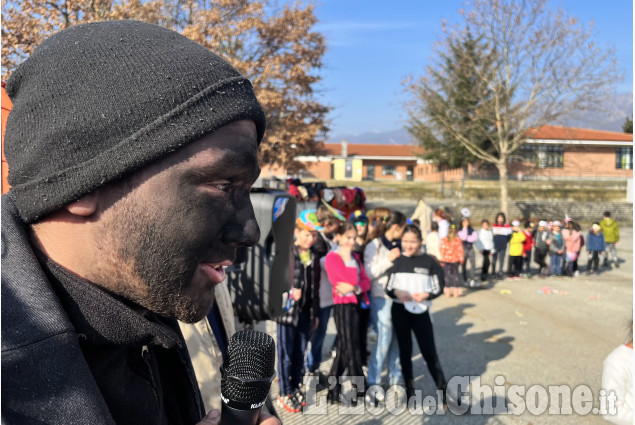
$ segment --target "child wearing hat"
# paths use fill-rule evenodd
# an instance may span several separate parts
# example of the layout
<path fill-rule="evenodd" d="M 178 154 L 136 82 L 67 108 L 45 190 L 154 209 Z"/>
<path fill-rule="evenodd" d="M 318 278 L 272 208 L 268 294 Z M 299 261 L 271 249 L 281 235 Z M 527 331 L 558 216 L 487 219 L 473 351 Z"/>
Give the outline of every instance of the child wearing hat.
<path fill-rule="evenodd" d="M 586 240 L 588 262 L 587 267 L 586 274 L 598 274 L 599 260 L 601 254 L 603 257 L 606 253 L 606 245 L 603 233 L 602 233 L 600 224 L 598 222 L 593 223 Z"/>
<path fill-rule="evenodd" d="M 370 321 L 370 292 L 364 292 L 358 297 L 360 302 L 359 319 L 360 324 L 359 328 L 360 336 L 360 342 L 363 366 L 367 364 L 367 333 L 368 328 Z M 365 240 L 368 234 L 368 229 L 369 217 L 361 210 L 356 210 L 351 215 L 349 219 L 354 225 L 356 229 L 357 235 L 355 239 L 355 244 L 352 252 L 362 258 L 363 258 Z"/>
<path fill-rule="evenodd" d="M 509 253 L 511 266 L 509 278 L 511 280 L 519 280 L 522 269 L 523 250 L 526 237 L 520 228 L 520 223 L 517 219 L 512 222 L 512 232 L 509 244 Z"/>
<path fill-rule="evenodd" d="M 540 220 L 536 231 L 533 238 L 534 254 L 534 260 L 539 266 L 539 271 L 538 278 L 544 278 L 547 276 L 549 271 L 545 260 L 546 260 L 549 248 L 547 241 L 549 236 L 549 232 L 547 228 L 548 223 L 544 220 Z"/>
<path fill-rule="evenodd" d="M 351 215 L 349 219 L 355 226 L 357 233 L 355 240 L 355 246 L 353 252 L 363 257 L 364 248 L 365 240 L 368 234 L 369 224 L 369 219 L 367 215 L 361 210 L 355 210 Z"/>
<path fill-rule="evenodd" d="M 318 237 L 317 232 L 324 229 L 319 225 L 315 210 L 304 210 L 297 219 L 294 234 L 294 267 L 292 287 L 286 295 L 285 306 L 285 312 L 277 318 L 278 372 L 280 390 L 278 400 L 279 405 L 292 413 L 299 412 L 304 404 L 304 396 L 299 388 L 301 384 L 304 355 L 311 331 L 316 323 L 319 311 L 319 297 L 313 283 L 313 272 L 316 261 L 316 255 L 312 252 L 312 248 Z"/>

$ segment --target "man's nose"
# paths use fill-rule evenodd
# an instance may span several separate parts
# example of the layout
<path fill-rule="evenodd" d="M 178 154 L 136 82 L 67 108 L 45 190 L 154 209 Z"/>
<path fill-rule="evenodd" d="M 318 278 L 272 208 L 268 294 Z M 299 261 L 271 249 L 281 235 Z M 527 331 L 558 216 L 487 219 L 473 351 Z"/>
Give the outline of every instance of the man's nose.
<path fill-rule="evenodd" d="M 237 246 L 252 246 L 257 244 L 260 238 L 260 229 L 255 217 L 253 208 L 250 200 L 248 199 L 243 204 L 241 208 L 237 210 L 235 215 L 226 227 L 223 233 L 223 239 L 225 243 Z"/>

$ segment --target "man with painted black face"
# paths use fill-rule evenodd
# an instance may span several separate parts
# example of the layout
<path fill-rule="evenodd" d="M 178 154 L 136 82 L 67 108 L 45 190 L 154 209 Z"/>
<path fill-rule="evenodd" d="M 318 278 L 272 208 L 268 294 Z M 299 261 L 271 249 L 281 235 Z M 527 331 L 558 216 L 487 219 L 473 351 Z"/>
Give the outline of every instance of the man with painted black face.
<path fill-rule="evenodd" d="M 118 21 L 73 26 L 49 38 L 13 72 L 5 88 L 14 105 L 7 123 L 5 146 L 11 189 L 2 199 L 2 423 L 131 424 L 194 424 L 203 419 L 205 412 L 191 362 L 176 320 L 191 323 L 204 319 L 214 302 L 214 287 L 222 282 L 239 246 L 256 244 L 259 234 L 249 197 L 249 188 L 258 176 L 257 150 L 265 129 L 264 113 L 249 82 L 217 55 L 175 32 L 142 22 Z M 204 423 L 218 423 L 217 414 L 207 416 Z"/>

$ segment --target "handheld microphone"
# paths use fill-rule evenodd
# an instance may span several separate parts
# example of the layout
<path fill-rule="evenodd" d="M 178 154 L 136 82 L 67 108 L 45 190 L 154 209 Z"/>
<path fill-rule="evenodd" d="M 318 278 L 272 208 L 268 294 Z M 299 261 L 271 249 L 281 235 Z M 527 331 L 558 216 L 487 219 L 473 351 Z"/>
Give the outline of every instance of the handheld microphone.
<path fill-rule="evenodd" d="M 237 332 L 230 338 L 224 363 L 221 369 L 221 391 L 222 407 L 220 424 L 246 424 L 253 425 L 257 424 L 260 411 L 265 402 L 270 389 L 271 383 L 275 376 L 275 343 L 272 337 L 265 333 L 249 329 Z"/>

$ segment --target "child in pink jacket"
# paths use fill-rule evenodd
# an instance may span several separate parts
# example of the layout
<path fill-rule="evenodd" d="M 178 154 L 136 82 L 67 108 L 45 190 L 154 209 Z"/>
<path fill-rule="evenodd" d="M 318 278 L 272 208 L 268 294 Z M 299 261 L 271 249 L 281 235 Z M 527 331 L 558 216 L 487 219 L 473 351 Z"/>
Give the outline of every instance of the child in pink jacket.
<path fill-rule="evenodd" d="M 573 276 L 573 267 L 576 260 L 581 249 L 581 234 L 576 230 L 573 222 L 569 221 L 566 225 L 565 229 L 561 232 L 564 239 L 565 249 L 566 266 L 564 268 L 564 272 L 569 276 Z"/>
<path fill-rule="evenodd" d="M 348 368 L 348 376 L 363 376 L 361 351 L 358 294 L 361 298 L 370 290 L 370 282 L 358 256 L 352 252 L 354 248 L 357 233 L 354 224 L 350 221 L 341 224 L 334 239 L 338 245 L 337 249 L 328 253 L 325 259 L 325 268 L 333 288 L 333 314 L 338 335 L 336 356 L 331 367 L 330 375 L 336 377 L 339 382 L 329 391 L 328 399 L 331 403 L 340 401 L 340 378 Z M 362 298 L 362 302 L 368 302 Z"/>

